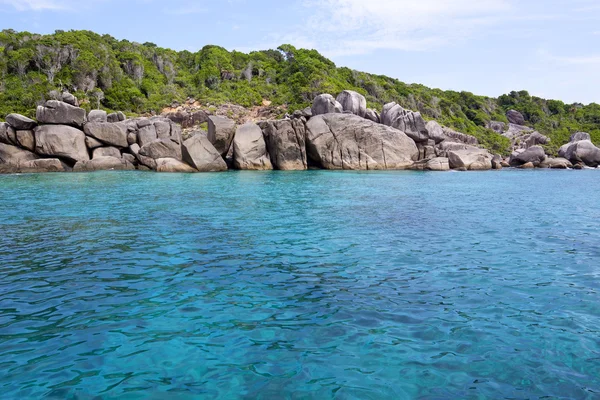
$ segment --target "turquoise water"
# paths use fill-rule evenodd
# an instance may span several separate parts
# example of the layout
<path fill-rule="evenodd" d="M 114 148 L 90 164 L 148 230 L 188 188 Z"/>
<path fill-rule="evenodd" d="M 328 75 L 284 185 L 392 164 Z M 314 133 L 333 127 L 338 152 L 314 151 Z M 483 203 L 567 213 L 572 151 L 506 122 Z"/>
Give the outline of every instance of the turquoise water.
<path fill-rule="evenodd" d="M 598 171 L 544 171 L 538 170 L 471 173 L 364 172 L 282 172 L 179 175 L 128 172 L 0 176 L 0 399 L 114 399 L 280 398 L 353 399 L 561 398 L 596 399 L 600 397 L 600 178 Z"/>

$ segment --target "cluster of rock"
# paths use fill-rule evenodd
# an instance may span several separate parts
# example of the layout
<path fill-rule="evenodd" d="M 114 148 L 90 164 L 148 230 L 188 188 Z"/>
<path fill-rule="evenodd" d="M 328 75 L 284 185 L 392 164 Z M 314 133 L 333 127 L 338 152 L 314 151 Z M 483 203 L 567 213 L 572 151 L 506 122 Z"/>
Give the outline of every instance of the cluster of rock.
<path fill-rule="evenodd" d="M 235 121 L 222 116 L 207 116 L 208 132 L 195 134 L 186 140 L 182 138 L 181 126 L 168 118 L 158 117 L 126 119 L 123 113 L 108 114 L 100 110 L 91 111 L 88 116 L 75 99 L 50 100 L 37 109 L 36 121 L 17 114 L 7 115 L 5 123 L 0 124 L 0 172 L 43 172 L 151 169 L 160 172 L 215 172 L 229 169 L 252 170 L 306 170 L 312 168 L 339 170 L 397 170 L 406 169 L 440 171 L 453 170 L 472 171 L 498 169 L 510 166 L 525 168 L 568 168 L 581 165 L 597 167 L 600 163 L 600 150 L 591 143 L 589 135 L 582 133 L 574 134 L 569 144 L 562 147 L 560 159 L 548 158 L 540 144 L 548 143 L 536 132 L 527 130 L 527 140 L 515 141 L 515 150 L 508 160 L 494 155 L 479 146 L 477 139 L 441 126 L 435 121 L 426 122 L 420 113 L 407 110 L 395 103 L 385 104 L 381 114 L 368 108 L 365 97 L 353 91 L 344 91 L 336 98 L 328 94 L 317 95 L 311 108 L 294 112 L 289 118 L 237 125 Z M 525 132 L 524 126 L 511 122 L 508 128 L 498 123 L 492 127 L 505 134 L 518 131 Z M 514 112 L 509 112 L 510 120 L 523 123 Z"/>

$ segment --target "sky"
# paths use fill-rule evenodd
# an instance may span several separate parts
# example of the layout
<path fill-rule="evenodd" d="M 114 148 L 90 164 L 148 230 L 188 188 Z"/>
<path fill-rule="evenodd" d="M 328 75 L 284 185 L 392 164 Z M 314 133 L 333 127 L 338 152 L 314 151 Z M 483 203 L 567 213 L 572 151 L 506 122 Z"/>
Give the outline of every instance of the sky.
<path fill-rule="evenodd" d="M 527 90 L 533 95 L 567 102 L 600 103 L 600 0 L 260 0 L 0 0 L 0 28 L 46 34 L 58 30 L 84 29 L 136 42 L 152 42 L 169 49 L 197 51 L 209 43 L 244 52 L 274 48 L 288 43 L 300 48 L 313 48 L 334 61 L 337 65 L 446 90 L 469 91 L 476 94 L 496 97 L 514 90 Z"/>

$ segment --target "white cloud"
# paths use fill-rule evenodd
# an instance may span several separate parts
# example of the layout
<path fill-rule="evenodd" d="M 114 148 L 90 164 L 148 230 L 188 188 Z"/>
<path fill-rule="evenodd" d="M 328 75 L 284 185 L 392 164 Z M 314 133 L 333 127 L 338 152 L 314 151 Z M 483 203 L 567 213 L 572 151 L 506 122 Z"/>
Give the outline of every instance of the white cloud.
<path fill-rule="evenodd" d="M 294 42 L 308 42 L 330 56 L 366 53 L 379 49 L 411 50 L 428 50 L 469 36 L 481 26 L 496 23 L 499 15 L 511 10 L 511 0 L 480 0 L 476 2 L 467 0 L 305 0 L 303 4 L 312 11 L 312 15 L 302 29 L 290 36 Z"/>
<path fill-rule="evenodd" d="M 32 11 L 53 10 L 65 10 L 70 8 L 78 3 L 77 1 L 61 0 L 0 0 L 0 4 L 8 5 L 11 6 L 18 11 L 27 11 L 34 10 Z"/>

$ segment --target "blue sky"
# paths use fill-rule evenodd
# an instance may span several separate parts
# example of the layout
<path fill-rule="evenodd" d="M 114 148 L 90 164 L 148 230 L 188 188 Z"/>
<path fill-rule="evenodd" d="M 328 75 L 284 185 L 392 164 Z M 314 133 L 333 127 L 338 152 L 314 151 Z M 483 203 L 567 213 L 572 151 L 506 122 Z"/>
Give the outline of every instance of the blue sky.
<path fill-rule="evenodd" d="M 50 33 L 57 29 L 86 29 L 138 42 L 153 42 L 163 47 L 196 51 L 208 43 L 243 51 L 273 48 L 285 43 L 318 50 L 341 66 L 394 77 L 406 82 L 454 90 L 465 90 L 484 95 L 495 96 L 514 90 L 526 89 L 536 96 L 559 99 L 567 102 L 600 103 L 600 2 L 596 0 L 446 0 L 223 0 L 219 1 L 189 0 L 0 0 L 0 27 L 39 33 Z"/>

